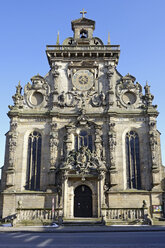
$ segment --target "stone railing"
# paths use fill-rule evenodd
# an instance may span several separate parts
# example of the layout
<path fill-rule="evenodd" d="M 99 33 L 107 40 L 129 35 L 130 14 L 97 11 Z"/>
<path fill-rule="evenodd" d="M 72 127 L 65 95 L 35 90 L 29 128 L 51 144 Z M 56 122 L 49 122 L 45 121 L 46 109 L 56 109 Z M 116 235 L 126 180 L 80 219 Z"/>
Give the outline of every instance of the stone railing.
<path fill-rule="evenodd" d="M 58 219 L 59 215 L 60 217 L 61 211 L 60 209 L 55 209 L 54 214 L 51 209 L 17 209 L 17 221 L 30 220 L 40 219 L 41 220 L 49 220 Z"/>
<path fill-rule="evenodd" d="M 47 45 L 46 48 L 49 52 L 50 49 L 51 51 L 55 50 L 59 51 L 64 50 L 101 50 L 106 51 L 104 50 L 113 51 L 120 50 L 120 46 L 118 45 L 100 45 L 94 46 L 96 45 L 82 46 L 77 46 L 61 45 Z"/>
<path fill-rule="evenodd" d="M 145 218 L 145 214 L 147 214 L 147 209 L 145 208 L 109 208 L 107 209 L 106 210 L 106 219 L 109 220 L 119 220 L 132 221 L 136 220 L 143 219 Z"/>

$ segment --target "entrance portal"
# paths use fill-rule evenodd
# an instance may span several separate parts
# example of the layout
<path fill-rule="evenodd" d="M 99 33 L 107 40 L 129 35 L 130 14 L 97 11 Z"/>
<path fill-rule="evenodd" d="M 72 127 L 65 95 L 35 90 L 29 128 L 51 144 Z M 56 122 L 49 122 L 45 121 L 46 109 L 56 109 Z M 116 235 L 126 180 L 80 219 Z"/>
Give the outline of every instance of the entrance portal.
<path fill-rule="evenodd" d="M 87 186 L 85 185 L 81 185 L 76 188 L 74 194 L 75 192 L 74 199 L 74 217 L 92 217 L 92 193 L 91 189 Z"/>

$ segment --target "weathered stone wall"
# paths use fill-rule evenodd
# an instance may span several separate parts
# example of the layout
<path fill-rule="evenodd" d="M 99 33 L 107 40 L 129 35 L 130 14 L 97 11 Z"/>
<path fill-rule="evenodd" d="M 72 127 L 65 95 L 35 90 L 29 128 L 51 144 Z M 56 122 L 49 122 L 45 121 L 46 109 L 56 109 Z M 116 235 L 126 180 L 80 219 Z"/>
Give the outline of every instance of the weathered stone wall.
<path fill-rule="evenodd" d="M 156 118 L 158 114 L 156 106 L 152 105 L 153 97 L 150 92 L 150 87 L 147 83 L 144 89 L 146 94 L 143 94 L 141 85 L 129 74 L 122 76 L 116 69 L 120 52 L 119 46 L 104 46 L 101 40 L 93 36 L 94 21 L 78 19 L 73 24 L 74 37 L 66 39 L 67 46 L 59 47 L 54 46 L 47 50 L 48 59 L 51 69 L 49 73 L 44 77 L 37 75 L 31 78 L 32 83 L 26 83 L 23 94 L 20 82 L 16 88 L 16 93 L 13 97 L 14 106 L 10 106 L 9 116 L 11 120 L 10 129 L 6 136 L 6 143 L 5 162 L 2 175 L 3 207 L 3 216 L 14 214 L 18 207 L 27 208 L 51 208 L 52 197 L 55 197 L 55 207 L 60 207 L 63 211 L 64 217 L 73 218 L 74 200 L 74 191 L 77 186 L 84 183 L 91 188 L 93 203 L 93 216 L 101 216 L 101 209 L 108 207 L 121 208 L 141 208 L 144 200 L 148 203 L 148 208 L 154 205 L 162 204 L 161 185 L 164 185 L 164 173 L 161 162 L 160 135 L 156 128 Z M 89 175 L 77 177 L 79 171 L 69 170 L 69 163 L 66 170 L 62 169 L 68 159 L 68 155 L 75 147 L 75 135 L 82 129 L 90 129 L 93 141 L 93 155 L 99 159 L 96 175 Z M 127 189 L 126 176 L 126 151 L 125 142 L 126 132 L 134 131 L 138 134 L 140 147 L 141 190 Z M 42 136 L 40 183 L 40 192 L 26 191 L 28 140 L 30 133 L 38 131 Z M 88 35 L 88 39 L 79 39 L 84 25 Z M 78 71 L 84 80 L 74 81 L 74 77 Z M 82 84 L 87 84 L 87 89 L 83 88 Z M 69 179 L 68 170 L 73 176 Z M 71 42 L 70 48 L 67 41 Z M 102 170 L 98 169 L 101 164 Z"/>
<path fill-rule="evenodd" d="M 4 218 L 8 216 L 12 215 L 18 212 L 18 209 L 51 209 L 52 207 L 52 200 L 54 197 L 54 208 L 58 208 L 58 204 L 56 194 L 49 193 L 31 192 L 22 193 L 24 192 L 20 193 L 4 193 L 3 196 L 3 215 L 2 217 Z"/>
<path fill-rule="evenodd" d="M 0 195 L 0 220 L 2 218 L 2 214 L 3 206 L 3 200 L 1 192 Z"/>

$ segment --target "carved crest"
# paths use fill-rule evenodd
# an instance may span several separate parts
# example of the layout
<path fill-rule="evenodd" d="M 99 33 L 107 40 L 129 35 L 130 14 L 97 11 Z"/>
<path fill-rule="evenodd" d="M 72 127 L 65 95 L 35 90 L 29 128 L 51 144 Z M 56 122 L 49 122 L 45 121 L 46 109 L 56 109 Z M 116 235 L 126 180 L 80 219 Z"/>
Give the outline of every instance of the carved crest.
<path fill-rule="evenodd" d="M 47 106 L 49 93 L 50 89 L 49 85 L 47 83 L 43 77 L 39 75 L 37 75 L 31 78 L 32 84 L 28 83 L 25 86 L 24 92 L 25 94 L 25 100 L 28 107 L 33 108 L 42 108 Z"/>
<path fill-rule="evenodd" d="M 65 161 L 62 168 L 73 172 L 77 174 L 98 174 L 101 169 L 102 171 L 104 167 L 105 167 L 103 162 L 97 157 L 97 155 L 89 150 L 88 147 L 83 146 L 77 152 L 74 150 L 70 151 L 70 152 L 67 158 L 66 163 Z"/>
<path fill-rule="evenodd" d="M 142 108 L 143 106 L 142 92 L 142 88 L 140 84 L 138 82 L 134 83 L 136 79 L 132 75 L 128 74 L 124 77 L 123 77 L 121 81 L 117 84 L 116 89 L 117 102 L 119 107 L 132 108 Z"/>

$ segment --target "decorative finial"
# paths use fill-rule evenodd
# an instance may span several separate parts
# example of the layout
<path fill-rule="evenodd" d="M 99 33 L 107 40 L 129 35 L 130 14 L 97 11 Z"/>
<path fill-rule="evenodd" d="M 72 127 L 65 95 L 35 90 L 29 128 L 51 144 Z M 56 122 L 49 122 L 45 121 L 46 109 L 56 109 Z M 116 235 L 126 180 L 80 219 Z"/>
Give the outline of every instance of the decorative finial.
<path fill-rule="evenodd" d="M 108 32 L 108 43 L 106 44 L 110 45 L 110 32 Z"/>
<path fill-rule="evenodd" d="M 86 13 L 88 12 L 84 11 L 84 7 L 82 11 L 80 11 L 80 14 L 82 14 L 82 18 L 84 18 Z"/>
<path fill-rule="evenodd" d="M 144 87 L 145 91 L 146 96 L 147 95 L 148 95 L 152 94 L 150 92 L 150 86 L 148 85 L 148 81 L 146 81 L 146 86 Z"/>
<path fill-rule="evenodd" d="M 18 85 L 17 87 L 16 85 L 16 95 L 21 95 L 22 88 L 19 80 Z"/>
<path fill-rule="evenodd" d="M 60 44 L 59 39 L 59 32 L 58 30 L 57 38 L 56 45 L 59 45 Z"/>

